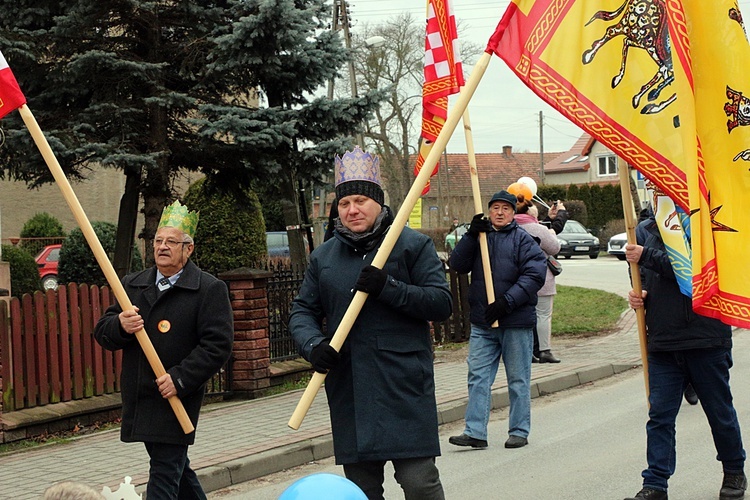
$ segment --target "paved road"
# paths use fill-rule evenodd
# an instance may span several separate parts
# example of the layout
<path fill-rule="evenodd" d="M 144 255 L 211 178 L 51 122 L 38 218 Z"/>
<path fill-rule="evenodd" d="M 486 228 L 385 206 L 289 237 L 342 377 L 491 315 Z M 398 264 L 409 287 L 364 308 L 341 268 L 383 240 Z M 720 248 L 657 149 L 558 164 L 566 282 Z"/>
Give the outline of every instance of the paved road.
<path fill-rule="evenodd" d="M 301 395 L 293 392 L 272 397 L 210 405 L 202 414 L 195 445 L 191 449 L 191 460 L 207 491 L 212 491 L 330 455 L 331 451 L 330 426 L 324 393 L 319 394 L 300 431 L 290 431 L 286 424 Z M 0 499 L 37 500 L 46 487 L 55 482 L 65 480 L 81 481 L 100 488 L 106 485 L 115 490 L 124 476 L 130 476 L 140 492 L 147 478 L 148 460 L 141 444 L 121 444 L 117 431 L 113 430 L 75 439 L 63 445 L 41 447 L 32 450 L 0 456 Z M 639 364 L 639 356 L 632 312 L 622 318 L 619 331 L 601 338 L 576 340 L 555 351 L 565 361 L 558 365 L 535 365 L 532 370 L 532 390 L 538 393 L 552 393 L 619 373 Z M 436 386 L 441 421 L 448 423 L 462 420 L 466 397 L 466 364 L 462 362 L 436 363 Z M 607 272 L 618 274 L 618 261 L 601 258 L 595 261 L 574 258 L 565 261 L 564 282 L 576 279 L 585 273 L 598 277 Z M 508 400 L 504 373 L 499 373 L 493 389 L 493 403 L 500 407 Z M 587 283 L 571 283 L 583 286 Z"/>
<path fill-rule="evenodd" d="M 641 369 L 636 369 L 589 384 L 532 400 L 532 432 L 529 446 L 518 450 L 506 450 L 501 446 L 507 427 L 507 409 L 493 411 L 490 424 L 490 447 L 486 450 L 466 450 L 447 444 L 448 436 L 462 432 L 462 421 L 445 424 L 440 428 L 442 455 L 438 460 L 447 499 L 453 499 L 588 500 L 621 499 L 638 491 L 641 485 L 640 473 L 645 465 L 645 424 L 647 414 Z M 700 407 L 683 403 L 678 419 L 677 472 L 670 482 L 670 497 L 683 500 L 701 500 L 717 498 L 722 476 L 706 419 Z M 343 475 L 341 467 L 335 465 L 332 458 L 320 461 L 213 492 L 208 497 L 212 500 L 274 500 L 296 480 L 317 472 Z M 735 332 L 735 365 L 731 374 L 736 406 L 741 421 L 747 427 L 750 420 L 750 391 L 743 390 L 750 382 L 750 337 L 745 329 Z M 389 469 L 386 474 L 386 498 L 404 498 Z"/>
<path fill-rule="evenodd" d="M 562 285 L 599 289 L 615 293 L 625 297 L 631 288 L 628 272 L 628 263 L 617 259 L 612 256 L 606 255 L 593 260 L 586 257 L 574 257 L 570 259 L 560 259 L 564 271 L 557 277 L 556 282 Z"/>

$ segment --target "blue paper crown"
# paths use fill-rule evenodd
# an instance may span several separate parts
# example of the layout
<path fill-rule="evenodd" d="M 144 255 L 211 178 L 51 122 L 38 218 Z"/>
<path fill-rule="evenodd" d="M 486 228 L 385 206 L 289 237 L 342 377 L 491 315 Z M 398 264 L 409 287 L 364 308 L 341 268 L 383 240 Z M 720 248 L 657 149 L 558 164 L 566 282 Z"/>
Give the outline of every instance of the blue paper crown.
<path fill-rule="evenodd" d="M 376 184 L 382 187 L 379 165 L 379 157 L 363 151 L 359 146 L 355 146 L 354 150 L 346 153 L 341 157 L 335 155 L 335 186 L 350 181 L 368 181 Z"/>

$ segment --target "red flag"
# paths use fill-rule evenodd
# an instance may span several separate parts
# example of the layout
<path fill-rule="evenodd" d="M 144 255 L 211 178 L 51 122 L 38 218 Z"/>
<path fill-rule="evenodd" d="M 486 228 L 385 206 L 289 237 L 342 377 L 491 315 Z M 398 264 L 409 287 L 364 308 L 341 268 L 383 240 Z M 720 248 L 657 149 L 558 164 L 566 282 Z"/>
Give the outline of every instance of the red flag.
<path fill-rule="evenodd" d="M 737 326 L 750 327 L 750 260 L 745 257 L 750 244 L 750 221 L 745 213 L 750 200 L 750 117 L 750 83 L 750 49 L 736 0 L 715 0 L 711 2 L 664 0 L 603 2 L 599 0 L 512 0 L 486 49 L 499 55 L 531 90 L 642 173 L 690 216 L 693 310 Z"/>
<path fill-rule="evenodd" d="M 427 144 L 434 142 L 447 118 L 448 96 L 459 92 L 464 82 L 455 18 L 449 0 L 428 0 L 428 8 L 425 47 L 423 97 L 423 115 L 421 136 Z M 420 171 L 425 159 L 425 154 L 421 149 L 414 170 L 416 176 Z M 422 194 L 428 193 L 430 185 L 429 180 Z M 432 174 L 433 177 L 438 171 L 437 164 Z"/>
<path fill-rule="evenodd" d="M 13 74 L 1 52 L 0 53 L 0 118 L 1 118 L 26 103 L 25 97 L 24 97 Z"/>

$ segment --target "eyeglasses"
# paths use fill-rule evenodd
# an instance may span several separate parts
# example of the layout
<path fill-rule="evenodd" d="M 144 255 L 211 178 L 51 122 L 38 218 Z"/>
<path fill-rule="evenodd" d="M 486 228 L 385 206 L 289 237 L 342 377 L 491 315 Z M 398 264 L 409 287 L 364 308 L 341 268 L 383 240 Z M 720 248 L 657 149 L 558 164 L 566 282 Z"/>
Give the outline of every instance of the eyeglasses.
<path fill-rule="evenodd" d="M 161 238 L 154 239 L 154 247 L 157 248 L 163 245 L 161 244 L 166 244 L 169 248 L 174 249 L 181 245 L 189 243 L 184 241 L 179 241 L 171 239 L 167 239 L 165 240 Z"/>

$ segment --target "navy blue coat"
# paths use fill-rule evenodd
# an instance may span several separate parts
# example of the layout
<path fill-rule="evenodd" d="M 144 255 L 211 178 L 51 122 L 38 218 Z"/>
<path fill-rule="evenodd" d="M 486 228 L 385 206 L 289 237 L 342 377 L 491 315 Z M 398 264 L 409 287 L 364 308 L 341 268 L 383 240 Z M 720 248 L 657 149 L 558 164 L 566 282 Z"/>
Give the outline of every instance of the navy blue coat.
<path fill-rule="evenodd" d="M 429 322 L 443 320 L 451 315 L 452 300 L 443 269 L 431 238 L 405 227 L 383 268 L 389 275 L 384 289 L 378 297 L 369 296 L 341 348 L 341 362 L 326 376 L 325 387 L 330 411 L 335 455 L 337 464 L 436 456 L 440 454 L 434 380 L 432 341 Z M 309 360 L 312 349 L 324 339 L 333 336 L 353 298 L 355 284 L 362 268 L 371 263 L 377 251 L 362 252 L 336 231 L 333 237 L 313 251 L 300 292 L 293 302 L 289 326 L 302 356 Z"/>
<path fill-rule="evenodd" d="M 233 336 L 233 315 L 226 284 L 200 269 L 189 259 L 180 277 L 173 287 L 158 295 L 155 284 L 156 267 L 123 277 L 122 283 L 129 298 L 144 320 L 144 327 L 165 369 L 171 376 L 180 398 L 191 421 L 196 427 L 207 381 L 227 362 L 232 350 Z M 175 444 L 190 444 L 194 442 L 195 432 L 185 435 L 168 401 L 162 397 L 155 382 L 155 375 L 135 336 L 124 332 L 121 327 L 118 316 L 121 311 L 120 304 L 116 303 L 109 307 L 96 325 L 94 335 L 98 343 L 108 350 L 123 349 L 122 384 L 121 391 L 123 404 L 122 415 L 121 439 L 126 442 L 136 441 Z M 164 320 L 170 321 L 168 331 L 161 333 L 157 325 Z"/>
<path fill-rule="evenodd" d="M 644 304 L 648 337 L 648 351 L 666 351 L 701 348 L 732 347 L 731 327 L 716 319 L 698 315 L 692 310 L 692 298 L 681 293 L 665 248 L 653 217 L 640 223 L 636 230 L 637 243 L 644 247 L 639 263 L 642 279 L 642 289 L 648 292 Z"/>
<path fill-rule="evenodd" d="M 515 220 L 503 227 L 487 233 L 490 264 L 495 296 L 503 295 L 512 309 L 511 313 L 500 319 L 499 326 L 503 328 L 533 328 L 536 323 L 536 315 L 537 293 L 544 284 L 547 271 L 546 257 L 539 245 L 525 230 L 521 229 Z M 472 273 L 469 292 L 470 314 L 471 323 L 487 328 L 491 327 L 484 319 L 485 310 L 488 304 L 479 241 L 476 236 L 466 233 L 458 243 L 450 256 L 449 265 L 459 273 Z"/>

